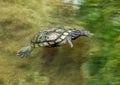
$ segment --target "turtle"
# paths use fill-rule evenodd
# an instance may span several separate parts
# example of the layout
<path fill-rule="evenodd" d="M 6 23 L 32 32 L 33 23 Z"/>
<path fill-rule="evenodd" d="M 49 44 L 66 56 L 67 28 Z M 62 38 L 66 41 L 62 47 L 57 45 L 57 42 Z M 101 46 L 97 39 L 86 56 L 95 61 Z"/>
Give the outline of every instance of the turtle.
<path fill-rule="evenodd" d="M 34 48 L 39 47 L 50 47 L 48 48 L 56 47 L 60 46 L 64 44 L 69 43 L 71 48 L 73 47 L 72 40 L 74 40 L 81 36 L 89 36 L 94 34 L 92 33 L 91 33 L 88 31 L 82 29 L 78 29 L 70 27 L 62 26 L 58 26 L 60 27 L 54 27 L 41 31 L 37 32 L 32 38 L 29 46 L 24 47 L 20 49 L 17 53 L 17 56 L 22 57 L 20 58 L 28 56 L 32 52 Z"/>

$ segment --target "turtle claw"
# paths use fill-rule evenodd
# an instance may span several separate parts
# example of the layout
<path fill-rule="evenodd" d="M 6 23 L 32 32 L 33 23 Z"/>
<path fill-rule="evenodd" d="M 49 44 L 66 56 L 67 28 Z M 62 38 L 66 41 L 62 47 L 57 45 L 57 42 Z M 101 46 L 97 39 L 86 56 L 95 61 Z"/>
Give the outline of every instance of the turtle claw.
<path fill-rule="evenodd" d="M 17 56 L 21 57 L 21 58 L 29 56 L 24 53 L 17 53 Z"/>
<path fill-rule="evenodd" d="M 23 54 L 18 54 L 16 55 L 22 58 L 26 56 Z"/>
<path fill-rule="evenodd" d="M 24 47 L 20 49 L 17 53 L 17 56 L 22 57 L 20 58 L 27 57 L 29 54 L 30 56 L 31 51 L 32 53 L 33 47 L 31 46 L 26 46 L 28 47 Z"/>

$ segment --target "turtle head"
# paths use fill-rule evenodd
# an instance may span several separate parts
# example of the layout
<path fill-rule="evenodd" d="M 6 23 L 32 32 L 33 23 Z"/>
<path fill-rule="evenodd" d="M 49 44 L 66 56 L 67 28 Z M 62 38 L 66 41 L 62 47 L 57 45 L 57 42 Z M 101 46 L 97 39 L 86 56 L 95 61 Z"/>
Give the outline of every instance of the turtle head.
<path fill-rule="evenodd" d="M 95 34 L 88 32 L 90 31 L 80 30 L 73 30 L 70 34 L 73 40 L 74 39 L 75 39 L 81 36 L 87 36 L 87 37 Z"/>
<path fill-rule="evenodd" d="M 17 52 L 17 56 L 22 57 L 20 58 L 27 57 L 29 54 L 30 56 L 30 54 L 34 48 L 31 44 L 30 46 L 27 46 L 22 48 Z"/>

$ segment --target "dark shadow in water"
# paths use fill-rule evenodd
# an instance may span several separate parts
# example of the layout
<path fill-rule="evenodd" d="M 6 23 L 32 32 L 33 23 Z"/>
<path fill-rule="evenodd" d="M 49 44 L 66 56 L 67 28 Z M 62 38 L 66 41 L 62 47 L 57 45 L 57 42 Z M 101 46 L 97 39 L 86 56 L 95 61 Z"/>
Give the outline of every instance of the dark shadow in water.
<path fill-rule="evenodd" d="M 75 85 L 84 85 L 82 84 L 84 79 L 83 80 L 82 72 L 80 68 L 82 64 L 83 63 L 87 60 L 86 57 L 88 51 L 90 47 L 90 43 L 88 39 L 84 37 L 82 37 L 77 40 L 76 40 L 73 42 L 74 46 L 72 49 L 69 45 L 69 44 L 58 47 L 52 48 L 43 48 L 43 49 L 41 53 L 42 53 L 41 58 L 43 61 L 44 62 L 40 63 L 40 75 L 43 75 L 49 77 L 51 79 L 52 85 L 57 85 L 58 82 L 59 84 L 60 85 L 74 85 L 75 82 Z"/>
<path fill-rule="evenodd" d="M 82 37 L 74 41 L 73 42 L 74 46 L 72 49 L 69 45 L 69 44 L 58 47 L 50 48 L 43 48 L 41 54 L 42 52 L 41 57 L 42 60 L 43 58 L 43 62 L 41 62 L 42 65 L 46 67 L 47 66 L 63 66 L 68 64 L 75 63 L 80 65 L 86 60 L 86 56 L 88 51 L 90 47 L 90 44 L 88 38 L 84 37 Z"/>

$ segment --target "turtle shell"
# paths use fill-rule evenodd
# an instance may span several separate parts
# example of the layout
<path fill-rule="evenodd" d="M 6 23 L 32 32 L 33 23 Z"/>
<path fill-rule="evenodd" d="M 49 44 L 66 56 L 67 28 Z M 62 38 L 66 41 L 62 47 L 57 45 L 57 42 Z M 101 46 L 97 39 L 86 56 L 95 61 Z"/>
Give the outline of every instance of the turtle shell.
<path fill-rule="evenodd" d="M 60 42 L 64 41 L 67 37 L 68 36 L 69 36 L 71 31 L 75 29 L 60 27 L 55 27 L 57 28 L 46 29 L 48 30 L 41 31 L 35 34 L 31 40 L 31 42 L 34 46 L 38 46 L 36 45 L 41 46 L 53 47 L 59 45 Z"/>

